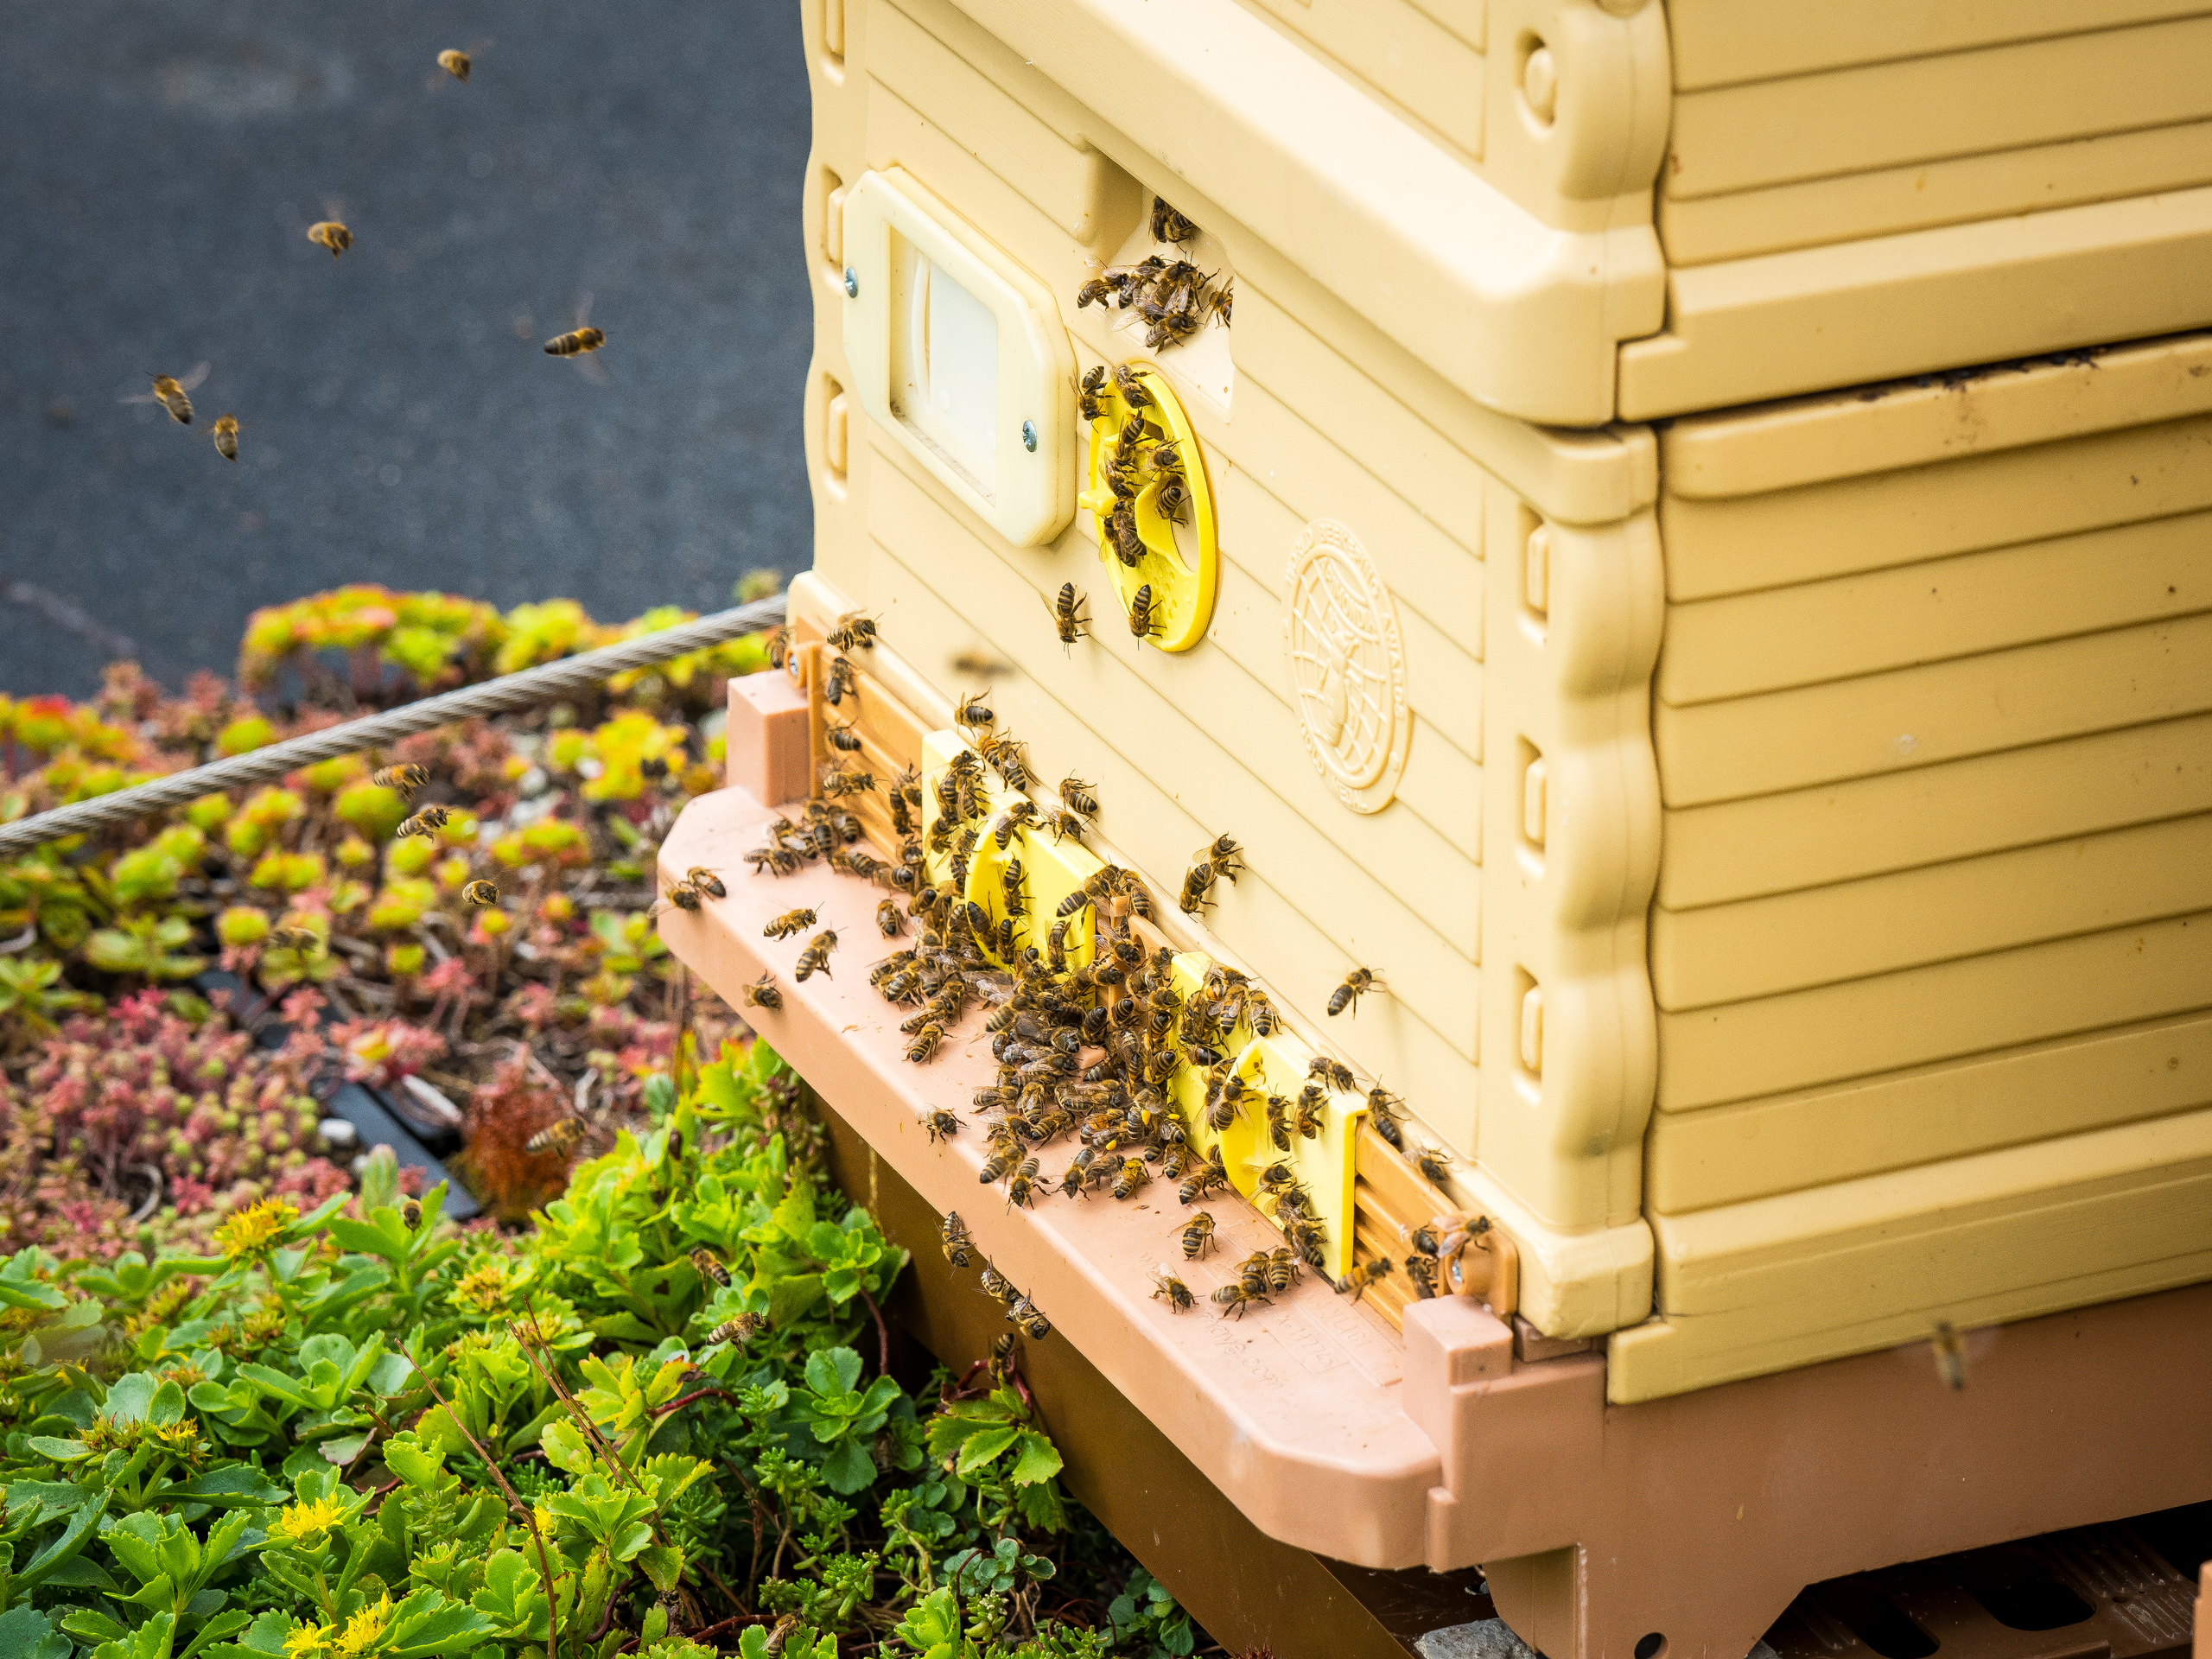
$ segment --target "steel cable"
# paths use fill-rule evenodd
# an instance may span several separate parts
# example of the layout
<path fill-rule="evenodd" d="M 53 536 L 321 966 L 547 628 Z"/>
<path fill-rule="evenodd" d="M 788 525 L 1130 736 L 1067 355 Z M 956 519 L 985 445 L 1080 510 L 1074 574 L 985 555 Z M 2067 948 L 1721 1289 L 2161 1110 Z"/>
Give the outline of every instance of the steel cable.
<path fill-rule="evenodd" d="M 785 599 L 776 596 L 499 678 L 421 699 L 394 709 L 0 826 L 0 856 L 18 854 L 60 837 L 119 826 L 214 792 L 275 779 L 308 765 L 390 745 L 402 738 L 461 721 L 522 709 L 585 690 L 626 671 L 652 665 L 785 622 Z"/>

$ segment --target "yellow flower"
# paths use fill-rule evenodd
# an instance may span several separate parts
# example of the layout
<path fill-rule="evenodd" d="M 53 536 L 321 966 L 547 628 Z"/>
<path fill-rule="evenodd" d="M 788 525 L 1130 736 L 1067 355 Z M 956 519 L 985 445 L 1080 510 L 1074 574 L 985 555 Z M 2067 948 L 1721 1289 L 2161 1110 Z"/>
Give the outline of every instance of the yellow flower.
<path fill-rule="evenodd" d="M 322 1535 L 342 1523 L 346 1516 L 346 1507 L 334 1497 L 325 1497 L 308 1503 L 296 1503 L 287 1507 L 277 1517 L 275 1529 L 286 1544 L 302 1548 L 319 1541 Z"/>
<path fill-rule="evenodd" d="M 287 1659 L 309 1659 L 324 1652 L 331 1637 L 331 1628 L 327 1625 L 308 1624 L 297 1626 L 286 1637 L 283 1651 Z"/>
<path fill-rule="evenodd" d="M 283 1198 L 270 1198 L 232 1213 L 214 1230 L 213 1240 L 226 1259 L 232 1261 L 264 1255 L 273 1249 L 285 1230 L 298 1218 L 298 1210 Z"/>
<path fill-rule="evenodd" d="M 370 1653 L 381 1645 L 385 1630 L 392 1611 L 392 1604 L 387 1593 L 375 1604 L 356 1613 L 349 1621 L 337 1644 L 337 1652 L 346 1659 Z"/>

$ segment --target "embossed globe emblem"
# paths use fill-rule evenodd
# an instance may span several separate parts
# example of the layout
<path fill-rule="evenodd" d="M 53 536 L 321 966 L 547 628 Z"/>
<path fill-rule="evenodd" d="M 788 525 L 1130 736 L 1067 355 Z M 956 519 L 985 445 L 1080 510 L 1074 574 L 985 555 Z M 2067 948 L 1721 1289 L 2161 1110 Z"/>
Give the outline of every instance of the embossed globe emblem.
<path fill-rule="evenodd" d="M 1287 663 L 1306 751 L 1340 801 L 1356 812 L 1377 812 L 1391 800 L 1404 767 L 1411 730 L 1403 643 L 1390 594 L 1357 537 L 1341 524 L 1321 518 L 1306 525 L 1296 543 L 1286 573 L 1289 594 L 1284 627 Z"/>

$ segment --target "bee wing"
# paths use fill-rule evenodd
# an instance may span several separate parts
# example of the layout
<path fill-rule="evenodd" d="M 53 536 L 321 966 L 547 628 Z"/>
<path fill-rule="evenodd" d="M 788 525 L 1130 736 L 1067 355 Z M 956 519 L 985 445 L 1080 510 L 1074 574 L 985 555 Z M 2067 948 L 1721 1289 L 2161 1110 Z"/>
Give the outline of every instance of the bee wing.
<path fill-rule="evenodd" d="M 588 326 L 594 296 L 591 290 L 582 290 L 576 304 L 574 327 L 580 329 Z"/>
<path fill-rule="evenodd" d="M 211 370 L 211 364 L 203 360 L 188 374 L 179 378 L 180 388 L 188 392 L 195 389 L 206 379 Z"/>
<path fill-rule="evenodd" d="M 596 385 L 605 386 L 611 384 L 611 374 L 595 355 L 580 355 L 572 359 L 579 373 L 588 381 Z"/>

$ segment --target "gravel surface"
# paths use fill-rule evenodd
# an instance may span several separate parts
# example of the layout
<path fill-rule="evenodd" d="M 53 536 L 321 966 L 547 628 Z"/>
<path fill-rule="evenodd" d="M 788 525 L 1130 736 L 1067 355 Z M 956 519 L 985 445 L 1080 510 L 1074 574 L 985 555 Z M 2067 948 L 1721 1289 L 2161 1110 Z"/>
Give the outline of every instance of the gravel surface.
<path fill-rule="evenodd" d="M 746 569 L 810 563 L 811 523 L 798 422 L 811 328 L 798 219 L 810 104 L 792 0 L 664 0 L 643 7 L 371 0 L 310 5 L 269 0 L 0 0 L 0 292 L 10 328 L 0 379 L 0 692 L 91 692 L 105 660 L 128 653 L 172 687 L 196 667 L 227 671 L 251 609 L 352 580 L 461 592 L 499 604 L 566 594 L 611 621 L 663 601 L 716 608 Z M 589 293 L 603 378 L 542 353 Z M 128 396 L 207 362 L 188 429 Z M 337 261 L 304 238 L 308 224 L 334 215 L 353 229 L 354 246 Z M 238 464 L 218 455 L 209 432 L 224 412 L 241 423 Z M 467 86 L 435 69 L 444 47 L 474 53 Z"/>

